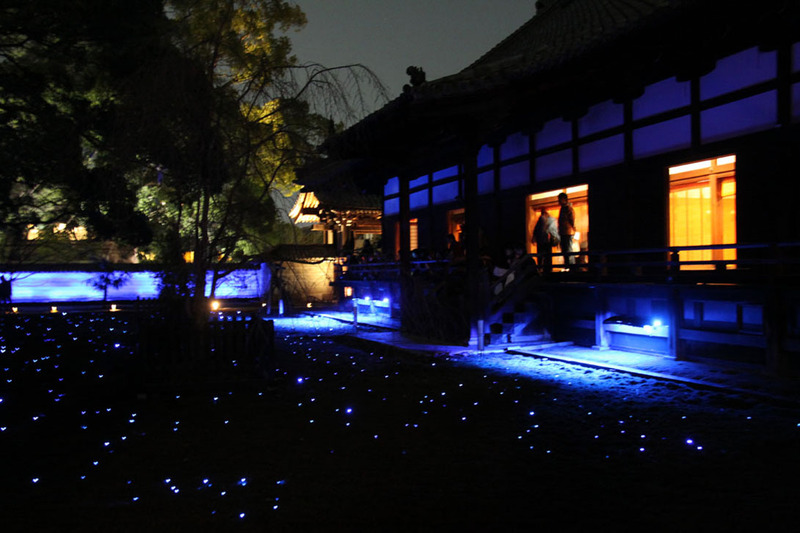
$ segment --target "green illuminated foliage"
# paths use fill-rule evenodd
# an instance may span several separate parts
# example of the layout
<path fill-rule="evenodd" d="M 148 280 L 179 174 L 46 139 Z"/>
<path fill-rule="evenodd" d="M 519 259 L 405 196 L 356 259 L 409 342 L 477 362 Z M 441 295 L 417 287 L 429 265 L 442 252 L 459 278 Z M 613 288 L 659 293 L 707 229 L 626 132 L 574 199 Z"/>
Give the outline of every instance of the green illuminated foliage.
<path fill-rule="evenodd" d="M 335 123 L 350 120 L 368 108 L 361 89 L 367 85 L 383 96 L 381 85 L 368 70 L 358 65 L 330 68 L 313 63 L 301 63 L 292 55 L 288 33 L 301 28 L 306 18 L 294 1 L 265 0 L 8 0 L 0 8 L 0 232 L 11 249 L 18 244 L 28 226 L 67 221 L 86 226 L 94 239 L 110 239 L 137 247 L 141 257 L 191 272 L 176 294 L 191 293 L 199 307 L 205 290 L 205 271 L 212 269 L 222 276 L 238 262 L 256 258 L 275 243 L 277 209 L 273 198 L 295 193 L 295 169 L 317 155 L 314 150 Z M 182 264 L 187 251 L 193 255 L 193 265 Z"/>

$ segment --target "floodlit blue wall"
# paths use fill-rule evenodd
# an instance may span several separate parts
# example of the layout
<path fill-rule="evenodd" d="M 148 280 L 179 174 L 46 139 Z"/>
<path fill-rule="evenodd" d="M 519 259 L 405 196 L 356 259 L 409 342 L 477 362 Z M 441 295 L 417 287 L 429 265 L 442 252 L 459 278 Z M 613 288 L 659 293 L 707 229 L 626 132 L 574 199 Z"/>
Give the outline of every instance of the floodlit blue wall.
<path fill-rule="evenodd" d="M 92 280 L 97 279 L 99 272 L 72 271 L 54 272 L 19 271 L 14 273 L 0 272 L 8 279 L 12 279 L 13 302 L 21 303 L 65 302 L 70 301 L 78 302 L 99 301 L 103 300 L 103 292 L 92 285 Z M 215 296 L 219 298 L 257 298 L 265 293 L 269 280 L 268 269 L 260 270 L 237 270 L 222 280 L 215 291 Z M 133 300 L 140 298 L 156 298 L 159 294 L 159 282 L 154 272 L 131 272 L 127 282 L 118 289 L 108 288 L 108 301 Z M 207 278 L 208 285 L 206 295 L 210 295 L 211 272 Z"/>

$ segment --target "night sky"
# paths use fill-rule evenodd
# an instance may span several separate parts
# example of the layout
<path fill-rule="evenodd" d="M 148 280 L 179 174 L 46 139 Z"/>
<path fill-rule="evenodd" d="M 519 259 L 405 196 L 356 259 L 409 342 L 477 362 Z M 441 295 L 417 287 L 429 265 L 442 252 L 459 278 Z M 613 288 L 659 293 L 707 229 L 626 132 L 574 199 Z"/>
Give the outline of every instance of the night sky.
<path fill-rule="evenodd" d="M 379 76 L 388 90 L 390 99 L 398 96 L 409 79 L 404 70 L 411 65 L 420 66 L 426 71 L 428 81 L 458 72 L 474 61 L 518 28 L 533 16 L 535 0 L 298 0 L 298 4 L 307 15 L 308 23 L 300 32 L 290 34 L 295 54 L 301 62 L 313 61 L 329 66 L 358 63 L 368 66 Z"/>

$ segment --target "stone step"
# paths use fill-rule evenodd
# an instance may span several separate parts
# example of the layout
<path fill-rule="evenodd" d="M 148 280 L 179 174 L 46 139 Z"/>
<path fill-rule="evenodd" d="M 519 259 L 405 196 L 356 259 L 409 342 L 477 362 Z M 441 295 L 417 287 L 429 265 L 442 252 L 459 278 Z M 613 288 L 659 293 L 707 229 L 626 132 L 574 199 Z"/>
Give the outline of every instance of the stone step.
<path fill-rule="evenodd" d="M 496 322 L 489 325 L 488 332 L 494 334 L 510 334 L 515 335 L 536 333 L 536 326 L 532 322 L 530 318 L 526 317 L 525 319 L 521 319 L 515 322 Z"/>
<path fill-rule="evenodd" d="M 526 344 L 544 342 L 551 342 L 550 336 L 545 332 L 538 334 L 517 334 L 517 335 L 506 333 L 489 333 L 484 335 L 484 344 L 493 346 L 515 344 Z"/>

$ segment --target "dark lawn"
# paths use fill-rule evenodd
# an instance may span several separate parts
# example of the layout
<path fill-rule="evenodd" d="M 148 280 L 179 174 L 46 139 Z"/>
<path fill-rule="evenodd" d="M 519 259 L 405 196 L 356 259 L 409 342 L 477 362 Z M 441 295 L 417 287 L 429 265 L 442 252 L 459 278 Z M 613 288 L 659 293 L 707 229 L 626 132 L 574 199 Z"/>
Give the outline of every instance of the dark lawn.
<path fill-rule="evenodd" d="M 742 396 L 695 390 L 685 386 L 539 360 L 525 376 L 471 365 L 457 358 L 365 351 L 340 343 L 349 327 L 322 319 L 277 320 L 279 372 L 268 382 L 243 369 L 246 380 L 145 389 L 129 373 L 135 366 L 124 324 L 89 323 L 76 316 L 63 324 L 27 322 L 25 333 L 5 327 L 0 344 L 0 448 L 4 465 L 0 485 L 4 531 L 59 531 L 486 530 L 583 531 L 600 529 L 666 531 L 786 531 L 798 518 L 800 487 L 800 409 Z"/>

